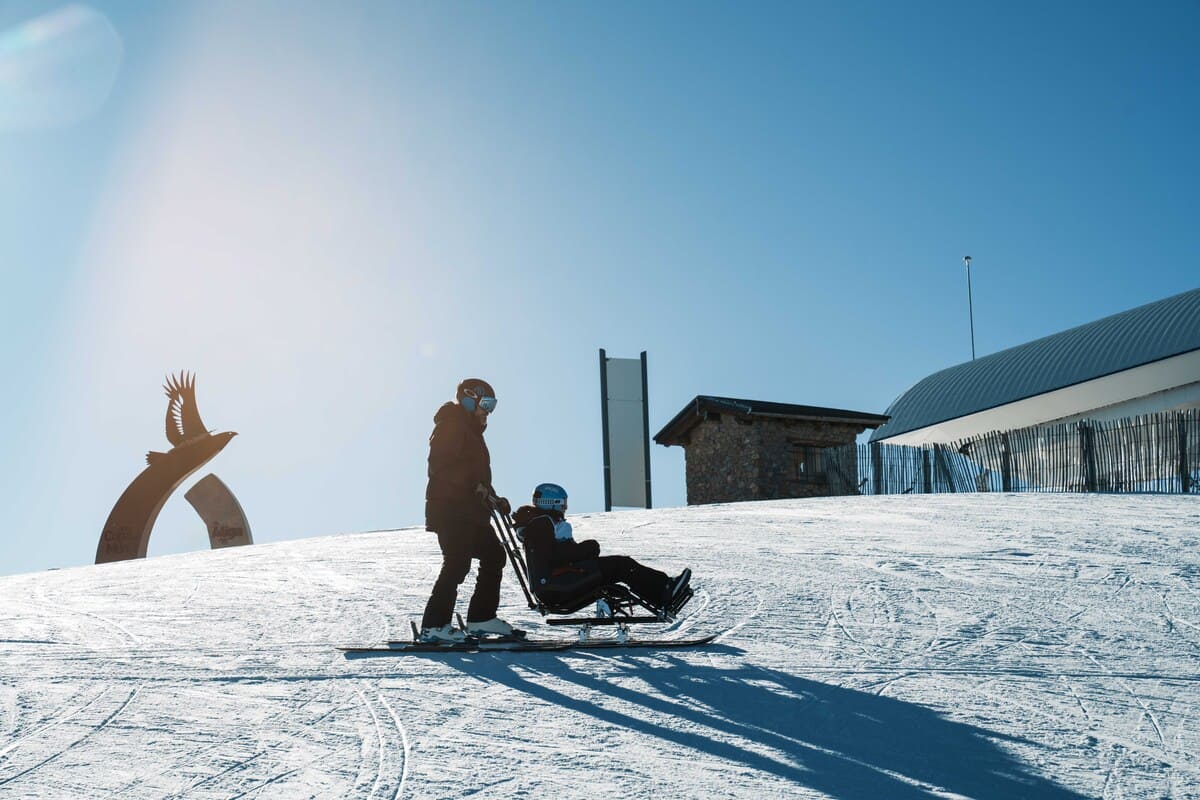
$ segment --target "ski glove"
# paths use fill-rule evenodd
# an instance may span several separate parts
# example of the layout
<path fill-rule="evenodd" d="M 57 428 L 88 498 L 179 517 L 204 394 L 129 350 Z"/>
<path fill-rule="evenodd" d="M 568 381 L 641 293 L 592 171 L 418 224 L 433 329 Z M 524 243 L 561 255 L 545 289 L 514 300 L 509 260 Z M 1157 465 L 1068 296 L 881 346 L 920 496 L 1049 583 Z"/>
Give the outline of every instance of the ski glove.
<path fill-rule="evenodd" d="M 496 496 L 493 488 L 482 483 L 478 483 L 475 488 L 475 493 L 479 495 L 483 503 L 488 507 L 497 511 L 502 515 L 506 516 L 511 513 L 511 506 L 507 498 L 500 497 Z"/>

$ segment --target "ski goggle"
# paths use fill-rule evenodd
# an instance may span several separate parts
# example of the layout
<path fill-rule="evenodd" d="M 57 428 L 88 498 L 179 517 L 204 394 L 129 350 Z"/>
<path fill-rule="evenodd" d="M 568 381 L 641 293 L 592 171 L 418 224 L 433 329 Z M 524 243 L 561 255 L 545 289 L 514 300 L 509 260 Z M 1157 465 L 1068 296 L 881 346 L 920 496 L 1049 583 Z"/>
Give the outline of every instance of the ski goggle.
<path fill-rule="evenodd" d="M 463 391 L 464 397 L 472 401 L 470 410 L 473 410 L 476 405 L 487 414 L 492 413 L 496 407 L 498 399 L 493 396 L 479 396 L 473 389 L 468 389 Z"/>

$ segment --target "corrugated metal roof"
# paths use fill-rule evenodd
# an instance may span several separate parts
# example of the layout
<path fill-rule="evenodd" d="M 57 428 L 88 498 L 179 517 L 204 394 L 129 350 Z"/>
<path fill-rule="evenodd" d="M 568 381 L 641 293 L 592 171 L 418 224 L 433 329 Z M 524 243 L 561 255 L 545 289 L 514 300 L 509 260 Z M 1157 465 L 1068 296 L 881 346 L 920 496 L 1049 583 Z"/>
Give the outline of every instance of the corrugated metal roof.
<path fill-rule="evenodd" d="M 884 439 L 1199 349 L 1200 345 L 1200 289 L 1195 289 L 943 370 L 925 378 L 897 398 L 885 412 L 892 419 L 873 433 L 871 441 Z"/>

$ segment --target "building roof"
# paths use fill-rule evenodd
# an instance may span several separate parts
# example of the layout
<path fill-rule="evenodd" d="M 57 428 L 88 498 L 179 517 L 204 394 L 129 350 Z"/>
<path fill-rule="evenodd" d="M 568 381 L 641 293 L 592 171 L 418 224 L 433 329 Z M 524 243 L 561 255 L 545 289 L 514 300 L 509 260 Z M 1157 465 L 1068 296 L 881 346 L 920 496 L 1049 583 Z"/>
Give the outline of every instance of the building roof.
<path fill-rule="evenodd" d="M 839 409 L 702 395 L 694 398 L 669 422 L 653 437 L 656 443 L 666 446 L 681 444 L 688 433 L 711 413 L 727 413 L 744 418 L 778 418 L 811 421 L 824 421 L 856 424 L 866 428 L 874 428 L 888 421 L 888 416 Z"/>
<path fill-rule="evenodd" d="M 870 441 L 877 441 L 1131 369 L 1200 349 L 1200 289 L 1194 289 L 934 373 L 901 394 L 886 411 L 891 421 L 874 431 Z"/>

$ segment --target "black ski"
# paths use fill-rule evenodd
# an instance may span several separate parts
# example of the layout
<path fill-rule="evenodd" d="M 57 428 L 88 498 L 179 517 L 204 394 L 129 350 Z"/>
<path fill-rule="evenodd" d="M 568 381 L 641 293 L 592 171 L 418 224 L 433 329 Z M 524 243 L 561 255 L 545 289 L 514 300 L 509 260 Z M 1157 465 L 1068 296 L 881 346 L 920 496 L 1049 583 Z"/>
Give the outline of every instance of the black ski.
<path fill-rule="evenodd" d="M 534 640 L 490 640 L 440 644 L 416 642 L 390 642 L 385 645 L 363 646 L 342 646 L 337 649 L 347 653 L 364 653 L 387 654 L 457 652 L 477 653 L 482 652 L 519 650 L 524 651 L 538 651 L 563 649 L 571 644 L 558 641 Z"/>
<path fill-rule="evenodd" d="M 486 640 L 442 645 L 413 642 L 397 642 L 376 646 L 347 646 L 337 648 L 346 653 L 400 655 L 414 653 L 452 653 L 457 652 L 476 653 L 498 651 L 513 652 L 546 651 L 558 652 L 572 650 L 603 649 L 631 649 L 635 648 L 664 649 L 693 647 L 711 643 L 720 634 L 713 634 L 708 636 L 688 639 L 633 639 L 622 642 L 616 639 L 556 640 Z"/>
<path fill-rule="evenodd" d="M 494 649 L 511 649 L 511 645 L 520 645 L 524 644 L 545 645 L 559 642 L 559 640 L 542 640 L 530 639 L 525 636 L 503 637 L 496 637 L 468 637 L 463 643 L 455 643 L 449 646 L 453 648 L 471 650 L 490 647 Z M 441 649 L 447 645 L 409 640 L 388 640 L 384 646 L 391 648 L 406 647 L 410 645 L 427 645 L 434 649 Z M 498 647 L 502 644 L 506 647 Z"/>

